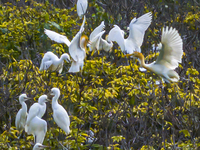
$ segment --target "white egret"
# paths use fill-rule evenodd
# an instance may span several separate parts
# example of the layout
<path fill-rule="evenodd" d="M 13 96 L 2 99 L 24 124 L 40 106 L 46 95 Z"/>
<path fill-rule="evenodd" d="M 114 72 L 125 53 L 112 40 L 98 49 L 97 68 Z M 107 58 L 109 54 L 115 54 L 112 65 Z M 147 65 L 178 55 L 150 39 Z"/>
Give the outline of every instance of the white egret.
<path fill-rule="evenodd" d="M 72 59 L 72 64 L 68 72 L 78 72 L 81 70 L 79 69 L 83 67 L 85 56 L 86 58 L 86 53 L 85 51 L 88 40 L 88 37 L 86 36 L 81 36 L 83 31 L 84 31 L 85 20 L 86 20 L 84 15 L 84 17 L 83 22 L 81 26 L 80 30 L 75 36 L 71 42 L 66 38 L 68 37 L 59 34 L 53 31 L 47 30 L 46 28 L 45 33 L 50 39 L 55 41 L 59 43 L 65 43 L 68 47 L 69 45 L 69 50 L 70 56 L 71 56 L 73 60 Z"/>
<path fill-rule="evenodd" d="M 33 148 L 33 150 L 39 150 L 49 147 L 47 146 L 43 145 L 40 143 L 36 143 Z"/>
<path fill-rule="evenodd" d="M 28 98 L 26 94 L 21 94 L 19 97 L 19 101 L 22 106 L 22 107 L 18 112 L 16 116 L 15 123 L 16 128 L 20 133 L 25 127 L 27 116 L 27 106 L 25 102 L 25 101 L 31 99 L 29 98 Z"/>
<path fill-rule="evenodd" d="M 34 142 L 36 143 L 40 143 L 42 144 L 47 131 L 47 123 L 46 121 L 42 119 L 37 116 L 36 116 L 30 121 L 29 126 L 25 126 L 25 130 L 27 133 L 28 134 L 32 134 L 34 137 Z"/>
<path fill-rule="evenodd" d="M 129 25 L 129 35 L 127 39 L 124 39 L 124 31 L 120 29 L 120 27 L 116 25 L 113 26 L 115 27 L 111 29 L 108 35 L 108 41 L 116 41 L 121 48 L 122 52 L 126 53 L 131 54 L 136 51 L 139 52 L 141 52 L 141 50 L 140 48 L 143 42 L 143 40 L 145 32 L 150 25 L 151 23 L 152 18 L 152 14 L 153 13 L 149 12 L 136 19 L 137 18 L 132 19 L 132 20 Z"/>
<path fill-rule="evenodd" d="M 88 0 L 78 0 L 77 3 L 77 13 L 80 18 L 81 19 L 86 12 L 87 10 L 88 4 Z"/>
<path fill-rule="evenodd" d="M 67 135 L 70 133 L 70 127 L 69 129 L 70 123 L 70 119 L 67 112 L 66 111 L 63 107 L 64 106 L 62 106 L 58 103 L 58 99 L 60 95 L 60 90 L 57 88 L 52 88 L 51 91 L 51 95 L 53 95 L 54 96 L 52 100 L 52 102 L 53 116 L 54 120 L 61 129 L 64 130 Z"/>
<path fill-rule="evenodd" d="M 38 103 L 35 103 L 30 107 L 27 119 L 26 121 L 25 130 L 28 134 L 32 134 L 36 143 L 41 143 L 42 145 L 47 129 L 47 124 L 45 120 L 41 119 L 41 117 L 45 114 L 46 110 L 46 103 L 44 103 L 48 101 L 47 95 L 43 95 L 39 97 Z"/>
<path fill-rule="evenodd" d="M 41 63 L 40 68 L 39 70 L 41 71 L 49 69 L 49 70 L 54 71 L 59 71 L 57 72 L 61 73 L 63 69 L 64 60 L 67 60 L 65 61 L 70 62 L 70 58 L 68 54 L 66 53 L 62 54 L 60 58 L 60 59 L 53 53 L 49 51 L 50 52 L 45 53 Z"/>
<path fill-rule="evenodd" d="M 105 31 L 106 30 L 102 31 L 104 29 L 105 25 L 104 26 L 104 21 L 102 21 L 100 25 L 94 29 L 92 33 L 91 33 L 89 38 L 90 44 L 88 44 L 88 45 L 90 49 L 91 52 L 93 49 L 99 51 L 97 50 L 102 50 L 109 51 L 113 46 L 113 45 L 112 41 L 109 41 L 107 40 L 108 36 L 106 36 L 106 40 L 103 39 L 102 36 L 105 32 Z"/>
<path fill-rule="evenodd" d="M 39 103 L 35 103 L 30 107 L 29 112 L 27 118 L 26 125 L 29 126 L 31 120 L 36 116 L 39 116 L 37 117 L 42 118 L 46 111 L 46 103 L 44 103 L 48 101 L 47 95 L 43 95 L 39 97 L 38 102 Z"/>
<path fill-rule="evenodd" d="M 183 42 L 181 38 L 176 29 L 165 27 L 167 28 L 163 28 L 162 32 L 161 41 L 162 47 L 160 51 L 160 53 L 157 59 L 157 60 L 150 64 L 145 64 L 143 54 L 138 52 L 134 52 L 133 54 L 128 54 L 125 56 L 130 56 L 132 55 L 138 58 L 139 58 L 141 66 L 142 67 L 155 73 L 162 77 L 167 83 L 172 82 L 177 82 L 179 79 L 179 75 L 173 70 L 178 67 L 178 63 L 181 63 L 181 61 L 183 53 Z"/>

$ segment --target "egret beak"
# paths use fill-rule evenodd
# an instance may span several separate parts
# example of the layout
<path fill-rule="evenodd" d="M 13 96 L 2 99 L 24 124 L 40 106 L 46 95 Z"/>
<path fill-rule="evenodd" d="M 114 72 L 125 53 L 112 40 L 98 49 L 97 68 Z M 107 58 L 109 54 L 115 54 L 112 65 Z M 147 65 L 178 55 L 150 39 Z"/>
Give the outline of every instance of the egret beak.
<path fill-rule="evenodd" d="M 51 94 L 53 93 L 49 92 L 47 95 L 49 101 L 50 101 L 50 99 L 51 99 L 55 96 Z"/>
<path fill-rule="evenodd" d="M 42 148 L 46 148 L 50 146 L 41 145 L 37 147 Z"/>
<path fill-rule="evenodd" d="M 33 98 L 25 97 L 27 98 L 23 98 L 26 100 L 31 100 Z"/>
<path fill-rule="evenodd" d="M 134 52 L 133 54 L 127 54 L 122 57 L 127 57 L 134 56 Z"/>

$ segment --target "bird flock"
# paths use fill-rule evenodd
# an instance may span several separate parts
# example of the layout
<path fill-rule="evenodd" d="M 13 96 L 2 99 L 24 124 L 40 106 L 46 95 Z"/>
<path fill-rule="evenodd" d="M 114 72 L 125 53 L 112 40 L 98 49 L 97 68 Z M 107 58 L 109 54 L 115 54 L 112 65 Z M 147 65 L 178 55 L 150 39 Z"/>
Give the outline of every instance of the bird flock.
<path fill-rule="evenodd" d="M 120 29 L 120 27 L 116 25 L 111 29 L 104 39 L 102 37 L 105 32 L 104 27 L 105 29 L 104 21 L 102 21 L 100 25 L 93 30 L 89 37 L 83 35 L 85 23 L 86 19 L 85 14 L 87 10 L 88 2 L 87 0 L 77 0 L 77 14 L 83 21 L 79 31 L 70 42 L 67 37 L 53 31 L 44 28 L 44 33 L 52 40 L 58 43 L 62 43 L 66 44 L 69 48 L 69 54 L 63 53 L 59 59 L 54 53 L 50 52 L 45 53 L 42 59 L 39 71 L 47 70 L 54 71 L 62 73 L 64 62 L 64 60 L 69 63 L 71 60 L 71 66 L 68 72 L 74 73 L 79 72 L 83 69 L 84 63 L 86 56 L 86 50 L 87 46 L 91 51 L 100 51 L 98 50 L 110 51 L 113 46 L 113 42 L 116 42 L 120 47 L 121 51 L 125 54 L 124 57 L 132 56 L 138 58 L 141 66 L 142 67 L 159 75 L 164 81 L 168 83 L 173 82 L 177 82 L 179 79 L 179 75 L 173 70 L 178 67 L 178 63 L 181 63 L 183 52 L 183 43 L 181 37 L 176 29 L 171 27 L 162 28 L 161 42 L 159 45 L 160 53 L 156 61 L 150 64 L 145 64 L 144 56 L 141 52 L 141 48 L 143 41 L 144 36 L 146 31 L 150 25 L 152 20 L 152 13 L 150 12 L 143 15 L 141 17 L 132 19 L 127 29 L 129 30 L 129 34 L 128 38 L 124 39 L 124 31 Z M 21 94 L 19 97 L 19 101 L 22 107 L 17 113 L 15 122 L 16 128 L 20 133 L 24 130 L 29 134 L 33 135 L 35 144 L 33 148 L 35 150 L 42 149 L 47 146 L 42 145 L 47 131 L 47 122 L 42 118 L 46 111 L 46 102 L 51 101 L 46 94 L 39 97 L 38 102 L 32 105 L 27 114 L 27 106 L 25 101 L 32 98 L 28 98 L 26 94 Z M 60 94 L 60 90 L 57 88 L 52 88 L 49 95 L 53 96 L 52 101 L 53 118 L 56 123 L 66 134 L 66 135 L 70 134 L 70 119 L 67 112 L 63 106 L 58 103 L 58 101 Z"/>

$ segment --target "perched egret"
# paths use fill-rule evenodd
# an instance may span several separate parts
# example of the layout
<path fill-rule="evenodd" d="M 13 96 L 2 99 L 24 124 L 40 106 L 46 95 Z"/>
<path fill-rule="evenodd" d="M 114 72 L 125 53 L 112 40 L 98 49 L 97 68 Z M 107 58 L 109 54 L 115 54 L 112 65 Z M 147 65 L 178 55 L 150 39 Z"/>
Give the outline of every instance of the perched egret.
<path fill-rule="evenodd" d="M 25 126 L 25 130 L 27 133 L 28 134 L 32 134 L 34 137 L 34 142 L 36 143 L 40 143 L 42 144 L 47 131 L 47 123 L 46 121 L 42 119 L 37 116 L 36 116 L 30 121 L 29 126 Z"/>
<path fill-rule="evenodd" d="M 27 116 L 27 106 L 25 102 L 25 101 L 31 99 L 29 98 L 28 98 L 26 94 L 21 94 L 19 97 L 19 101 L 22 106 L 22 107 L 18 112 L 16 116 L 15 123 L 16 129 L 21 132 L 25 127 Z"/>
<path fill-rule="evenodd" d="M 62 54 L 60 58 L 60 60 L 54 53 L 50 52 L 49 52 L 45 53 L 45 54 L 42 60 L 40 67 L 40 71 L 46 70 L 48 69 L 52 71 L 59 71 L 57 72 L 61 73 L 63 69 L 64 60 L 67 60 L 65 61 L 70 62 L 70 58 L 68 54 L 66 53 Z"/>
<path fill-rule="evenodd" d="M 51 95 L 53 95 L 54 96 L 52 100 L 52 102 L 53 116 L 54 120 L 61 129 L 64 130 L 67 135 L 70 133 L 70 128 L 69 130 L 70 123 L 70 119 L 67 112 L 66 111 L 58 102 L 58 99 L 60 95 L 60 90 L 57 88 L 52 88 L 51 91 Z"/>
<path fill-rule="evenodd" d="M 25 131 L 29 134 L 32 134 L 34 137 L 34 141 L 37 143 L 41 143 L 42 145 L 47 129 L 47 124 L 45 120 L 41 119 L 41 117 L 45 114 L 46 110 L 46 103 L 44 103 L 48 101 L 47 95 L 43 95 L 39 97 L 38 103 L 35 103 L 30 107 L 26 123 L 25 127 Z"/>
<path fill-rule="evenodd" d="M 104 29 L 105 25 L 104 26 L 104 21 L 102 21 L 100 25 L 93 30 L 94 31 L 90 34 L 89 41 L 90 39 L 90 44 L 88 44 L 88 45 L 90 49 L 91 52 L 93 49 L 96 50 L 103 50 L 108 51 L 112 48 L 113 44 L 112 41 L 109 41 L 107 40 L 108 36 L 106 36 L 106 40 L 103 39 L 102 36 L 105 32 L 106 31 L 101 31 Z"/>
<path fill-rule="evenodd" d="M 141 52 L 141 50 L 140 48 L 143 42 L 143 40 L 145 32 L 150 25 L 151 23 L 152 18 L 152 14 L 153 13 L 149 12 L 140 17 L 136 19 L 137 18 L 132 19 L 132 20 L 129 25 L 129 35 L 127 39 L 124 39 L 124 31 L 120 29 L 120 27 L 116 25 L 113 26 L 115 27 L 111 29 L 108 35 L 108 41 L 116 41 L 121 48 L 122 52 L 126 53 L 131 54 L 136 51 L 139 52 Z"/>
<path fill-rule="evenodd" d="M 33 148 L 33 150 L 40 150 L 45 148 L 49 146 L 42 145 L 41 143 L 36 143 Z"/>
<path fill-rule="evenodd" d="M 71 42 L 66 38 L 68 37 L 59 34 L 53 31 L 45 29 L 45 33 L 50 39 L 55 41 L 59 43 L 65 43 L 68 47 L 69 45 L 69 51 L 70 55 L 72 58 L 72 64 L 68 72 L 78 72 L 81 70 L 79 69 L 83 67 L 85 56 L 86 58 L 86 53 L 85 51 L 88 40 L 88 37 L 86 36 L 81 36 L 83 31 L 84 31 L 85 20 L 86 20 L 84 15 L 84 17 L 83 22 L 81 26 L 80 30 L 75 36 Z"/>
<path fill-rule="evenodd" d="M 178 63 L 181 63 L 181 61 L 183 53 L 183 43 L 181 38 L 176 29 L 165 27 L 167 28 L 163 28 L 162 32 L 161 41 L 162 47 L 160 51 L 160 53 L 157 59 L 157 60 L 150 64 L 145 64 L 143 54 L 138 52 L 134 52 L 133 54 L 127 54 L 127 56 L 131 56 L 132 55 L 138 58 L 139 58 L 141 66 L 142 67 L 155 73 L 162 77 L 167 83 L 172 82 L 177 82 L 179 79 L 179 75 L 173 70 L 178 67 Z"/>
<path fill-rule="evenodd" d="M 77 11 L 78 15 L 80 18 L 81 19 L 86 12 L 87 10 L 88 4 L 88 0 L 78 0 L 77 3 Z"/>
<path fill-rule="evenodd" d="M 35 103 L 30 107 L 26 123 L 26 126 L 29 126 L 31 120 L 36 116 L 39 116 L 37 117 L 42 118 L 46 111 L 46 103 L 44 103 L 48 101 L 47 95 L 43 95 L 39 97 L 38 102 L 39 103 Z"/>

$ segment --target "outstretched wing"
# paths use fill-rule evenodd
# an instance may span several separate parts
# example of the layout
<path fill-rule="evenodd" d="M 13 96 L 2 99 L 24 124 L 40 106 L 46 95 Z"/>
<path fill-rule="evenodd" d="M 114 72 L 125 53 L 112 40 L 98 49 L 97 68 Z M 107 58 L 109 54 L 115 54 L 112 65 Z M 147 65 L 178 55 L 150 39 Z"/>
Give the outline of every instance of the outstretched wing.
<path fill-rule="evenodd" d="M 93 30 L 89 37 L 90 42 L 91 41 L 101 32 L 102 32 L 103 28 L 104 30 L 105 24 L 104 26 L 104 21 L 102 21 L 100 25 Z"/>
<path fill-rule="evenodd" d="M 129 35 L 127 39 L 131 39 L 138 47 L 142 47 L 140 46 L 142 45 L 145 32 L 150 25 L 151 23 L 152 17 L 152 13 L 150 12 L 148 13 L 147 13 L 143 15 L 137 19 L 136 18 L 132 19 L 132 20 L 129 25 Z"/>
<path fill-rule="evenodd" d="M 70 46 L 70 42 L 67 38 L 66 36 L 62 35 L 50 30 L 46 29 L 44 29 L 45 34 L 52 40 L 59 43 L 64 43 L 68 46 Z"/>
<path fill-rule="evenodd" d="M 81 26 L 80 30 L 75 36 L 71 42 L 70 46 L 69 47 L 69 52 L 74 61 L 83 60 L 84 60 L 85 56 L 85 50 L 81 48 L 80 43 L 81 36 L 83 31 L 84 31 L 85 17 L 85 15 L 83 21 L 83 22 Z"/>
<path fill-rule="evenodd" d="M 162 33 L 161 39 L 162 49 L 161 48 L 160 53 L 155 63 L 164 65 L 165 66 L 172 70 L 178 67 L 178 63 L 181 63 L 181 61 L 183 53 L 183 42 L 177 30 L 176 29 L 171 27 L 170 30 L 167 26 L 166 28 L 163 28 Z"/>
<path fill-rule="evenodd" d="M 116 41 L 121 48 L 122 51 L 126 50 L 125 49 L 124 35 L 124 31 L 120 29 L 120 27 L 116 25 L 113 26 L 115 27 L 111 29 L 108 35 L 108 41 Z"/>
<path fill-rule="evenodd" d="M 91 50 L 96 49 L 94 50 L 99 50 L 100 49 L 99 45 L 100 47 L 100 43 L 102 36 L 105 32 L 106 31 L 103 31 L 101 32 L 94 37 L 90 42 L 91 42 L 90 49 Z"/>
<path fill-rule="evenodd" d="M 77 13 L 80 18 L 82 18 L 82 17 L 86 12 L 88 5 L 88 1 L 86 0 L 78 0 L 77 3 Z"/>

